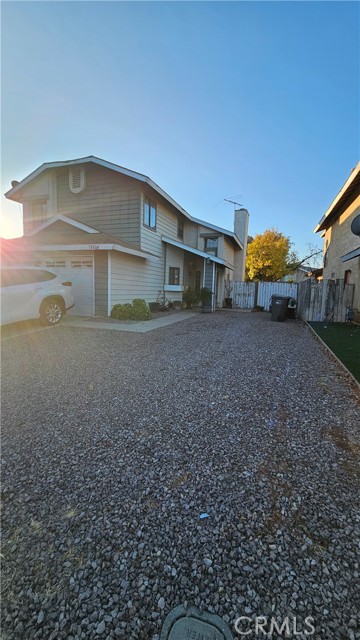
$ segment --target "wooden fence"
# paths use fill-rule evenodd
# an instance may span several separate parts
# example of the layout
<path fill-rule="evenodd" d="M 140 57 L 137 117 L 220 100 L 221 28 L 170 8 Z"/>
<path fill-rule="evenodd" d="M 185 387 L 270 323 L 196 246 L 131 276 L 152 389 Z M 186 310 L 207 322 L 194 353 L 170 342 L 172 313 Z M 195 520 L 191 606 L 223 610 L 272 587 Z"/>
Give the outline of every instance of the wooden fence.
<path fill-rule="evenodd" d="M 251 309 L 255 306 L 262 306 L 267 311 L 270 309 L 271 297 L 274 294 L 291 297 L 292 298 L 297 299 L 297 289 L 298 285 L 284 282 L 235 282 L 233 284 L 233 289 L 232 294 L 234 307 L 244 309 Z"/>
<path fill-rule="evenodd" d="M 307 280 L 298 284 L 298 293 L 297 316 L 304 321 L 335 322 L 345 322 L 348 310 L 352 308 L 355 284 L 345 284 L 342 278 L 337 280 L 325 280 L 321 281 Z"/>
<path fill-rule="evenodd" d="M 233 300 L 233 306 L 238 308 L 245 309 L 251 309 L 254 307 L 255 297 L 255 283 L 251 282 L 242 282 L 234 281 L 232 294 Z"/>

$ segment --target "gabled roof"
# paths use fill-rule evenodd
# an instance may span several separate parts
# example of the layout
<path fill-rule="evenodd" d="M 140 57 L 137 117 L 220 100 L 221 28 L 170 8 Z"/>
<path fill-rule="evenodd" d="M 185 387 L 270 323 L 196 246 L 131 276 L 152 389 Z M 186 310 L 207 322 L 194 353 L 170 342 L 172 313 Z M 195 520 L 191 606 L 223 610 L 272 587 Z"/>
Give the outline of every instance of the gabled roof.
<path fill-rule="evenodd" d="M 80 230 L 92 234 L 96 234 L 100 233 L 99 230 L 84 224 L 65 215 L 60 214 L 51 217 L 42 223 L 32 229 L 27 235 L 32 236 L 37 233 L 45 229 L 53 224 L 58 221 L 63 222 Z"/>
<path fill-rule="evenodd" d="M 182 208 L 179 204 L 151 179 L 145 175 L 93 156 L 64 161 L 58 161 L 43 164 L 21 181 L 5 193 L 5 197 L 11 200 L 17 201 L 16 197 L 27 184 L 38 177 L 44 172 L 48 170 L 57 168 L 88 163 L 92 163 L 117 172 L 146 184 L 153 189 L 178 211 L 189 220 L 220 232 L 231 237 L 236 244 L 243 250 L 243 246 L 238 237 L 232 232 L 202 220 L 195 218 Z"/>
<path fill-rule="evenodd" d="M 83 224 L 64 215 L 53 216 L 53 217 L 37 227 L 28 235 L 10 240 L 5 240 L 1 238 L 1 247 L 3 255 L 9 255 L 17 253 L 25 253 L 38 250 L 49 251 L 92 250 L 112 250 L 142 258 L 158 258 L 158 256 L 140 248 L 141 246 L 125 242 L 117 237 L 98 230 Z M 51 226 L 59 221 L 74 227 L 74 233 L 70 236 L 66 234 L 62 235 L 57 231 L 51 238 Z M 43 231 L 48 231 L 49 235 L 44 238 L 36 236 Z"/>
<path fill-rule="evenodd" d="M 343 186 L 313 231 L 316 233 L 325 230 L 331 226 L 335 221 L 356 198 L 360 193 L 360 161 L 353 170 Z"/>
<path fill-rule="evenodd" d="M 191 220 L 196 223 L 203 226 L 219 232 L 225 235 L 230 236 L 241 249 L 244 249 L 243 245 L 239 239 L 236 234 L 216 225 L 209 223 L 197 218 L 190 216 Z"/>

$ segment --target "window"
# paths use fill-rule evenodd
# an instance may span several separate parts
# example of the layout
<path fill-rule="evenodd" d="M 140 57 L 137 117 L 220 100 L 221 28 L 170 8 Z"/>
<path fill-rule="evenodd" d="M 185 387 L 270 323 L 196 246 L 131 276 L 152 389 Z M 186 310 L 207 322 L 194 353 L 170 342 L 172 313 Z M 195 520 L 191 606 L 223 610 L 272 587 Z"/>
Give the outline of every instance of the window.
<path fill-rule="evenodd" d="M 217 256 L 218 244 L 218 238 L 205 238 L 205 252 L 209 253 L 213 255 Z"/>
<path fill-rule="evenodd" d="M 85 170 L 78 167 L 74 167 L 69 169 L 69 187 L 72 193 L 78 194 L 84 191 L 86 182 L 85 179 Z"/>
<path fill-rule="evenodd" d="M 71 267 L 74 268 L 92 268 L 93 266 L 93 262 L 91 258 L 89 259 L 84 259 L 72 260 L 71 263 Z"/>
<path fill-rule="evenodd" d="M 169 267 L 169 285 L 179 285 L 180 283 L 180 268 L 176 267 Z"/>
<path fill-rule="evenodd" d="M 57 268 L 60 267 L 65 267 L 66 265 L 66 264 L 65 260 L 46 260 L 45 262 L 45 266 L 50 268 L 53 267 Z"/>
<path fill-rule="evenodd" d="M 144 203 L 143 222 L 145 226 L 155 229 L 156 227 L 156 207 L 155 203 L 154 203 L 147 198 L 145 198 Z"/>
<path fill-rule="evenodd" d="M 183 220 L 179 219 L 178 218 L 177 233 L 177 237 L 181 239 L 183 239 L 184 235 L 184 224 Z"/>

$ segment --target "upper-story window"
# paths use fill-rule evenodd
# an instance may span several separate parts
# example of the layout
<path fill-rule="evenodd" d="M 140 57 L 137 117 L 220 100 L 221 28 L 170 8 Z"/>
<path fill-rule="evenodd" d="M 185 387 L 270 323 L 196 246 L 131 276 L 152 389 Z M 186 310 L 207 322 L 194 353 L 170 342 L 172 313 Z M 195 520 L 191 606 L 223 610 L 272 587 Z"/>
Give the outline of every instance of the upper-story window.
<path fill-rule="evenodd" d="M 78 194 L 84 191 L 86 183 L 85 174 L 85 170 L 76 166 L 69 169 L 69 187 L 72 193 Z"/>
<path fill-rule="evenodd" d="M 218 238 L 205 238 L 205 252 L 209 253 L 213 255 L 217 256 L 218 248 Z"/>
<path fill-rule="evenodd" d="M 183 239 L 184 237 L 184 222 L 179 217 L 177 227 L 177 236 L 179 239 Z"/>
<path fill-rule="evenodd" d="M 152 229 L 156 229 L 156 219 L 157 217 L 156 204 L 146 197 L 144 200 L 143 221 L 144 225 Z"/>

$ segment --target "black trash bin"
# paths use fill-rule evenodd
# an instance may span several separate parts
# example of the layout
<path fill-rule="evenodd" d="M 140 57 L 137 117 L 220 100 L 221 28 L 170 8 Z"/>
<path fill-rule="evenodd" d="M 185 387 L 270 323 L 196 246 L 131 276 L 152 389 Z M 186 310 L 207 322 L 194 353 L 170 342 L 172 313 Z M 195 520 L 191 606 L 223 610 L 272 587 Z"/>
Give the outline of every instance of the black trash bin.
<path fill-rule="evenodd" d="M 282 322 L 286 320 L 287 314 L 288 304 L 290 300 L 290 297 L 273 294 L 271 301 L 271 321 Z"/>

